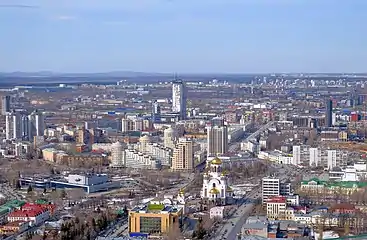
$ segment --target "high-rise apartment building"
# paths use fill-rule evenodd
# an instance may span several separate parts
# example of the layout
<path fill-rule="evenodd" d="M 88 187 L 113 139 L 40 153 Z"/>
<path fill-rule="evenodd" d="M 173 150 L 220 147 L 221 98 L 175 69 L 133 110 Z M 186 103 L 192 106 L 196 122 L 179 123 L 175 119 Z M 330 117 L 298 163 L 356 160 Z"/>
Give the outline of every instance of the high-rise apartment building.
<path fill-rule="evenodd" d="M 163 142 L 164 140 L 164 147 L 170 148 L 174 148 L 176 143 L 178 134 L 175 128 L 170 127 L 164 130 Z"/>
<path fill-rule="evenodd" d="M 186 100 L 187 102 L 186 93 L 186 87 L 183 81 L 174 81 L 172 84 L 172 111 L 180 114 L 180 119 L 182 120 L 186 119 Z"/>
<path fill-rule="evenodd" d="M 331 99 L 328 99 L 326 102 L 326 127 L 332 127 L 333 123 L 333 112 L 332 114 L 333 108 L 333 104 Z"/>
<path fill-rule="evenodd" d="M 118 141 L 112 144 L 111 153 L 111 166 L 114 167 L 125 167 L 126 155 L 125 149 L 122 143 Z"/>
<path fill-rule="evenodd" d="M 309 164 L 310 166 L 315 167 L 319 166 L 321 162 L 321 158 L 319 149 L 317 148 L 309 148 Z"/>
<path fill-rule="evenodd" d="M 224 125 L 211 125 L 207 127 L 207 155 L 210 156 L 215 156 L 218 154 L 226 154 L 228 151 L 228 128 L 227 126 L 223 124 Z"/>
<path fill-rule="evenodd" d="M 156 101 L 155 100 L 152 104 L 152 111 L 151 115 L 152 121 L 153 123 L 157 123 L 161 121 L 161 108 L 158 102 Z"/>
<path fill-rule="evenodd" d="M 193 142 L 191 139 L 185 138 L 180 138 L 179 141 L 173 151 L 172 160 L 172 164 L 171 168 L 172 170 L 181 171 L 192 171 L 194 168 L 194 159 Z"/>
<path fill-rule="evenodd" d="M 1 99 L 1 113 L 2 115 L 6 115 L 7 112 L 8 114 L 11 110 L 10 107 L 11 97 L 7 95 L 8 96 L 2 96 Z"/>
<path fill-rule="evenodd" d="M 38 111 L 39 110 L 34 110 L 28 117 L 29 125 L 28 129 L 29 133 L 28 132 L 28 137 L 30 141 L 33 141 L 34 136 L 43 136 L 44 134 L 44 132 L 45 126 L 43 113 Z"/>
<path fill-rule="evenodd" d="M 6 113 L 6 139 L 21 139 L 22 137 L 22 117 L 19 113 L 15 112 L 10 112 Z"/>
<path fill-rule="evenodd" d="M 349 153 L 345 150 L 339 149 L 326 149 L 322 147 L 311 147 L 308 145 L 293 145 L 293 155 L 292 164 L 297 165 L 301 165 L 306 167 L 310 166 L 311 167 L 323 167 L 329 169 L 336 167 L 344 167 L 347 165 Z"/>

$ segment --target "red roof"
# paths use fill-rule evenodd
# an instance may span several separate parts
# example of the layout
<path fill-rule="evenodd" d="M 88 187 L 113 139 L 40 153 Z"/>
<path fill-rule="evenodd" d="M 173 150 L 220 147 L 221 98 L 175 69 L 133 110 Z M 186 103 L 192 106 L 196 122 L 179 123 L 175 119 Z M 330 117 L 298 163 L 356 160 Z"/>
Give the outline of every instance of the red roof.
<path fill-rule="evenodd" d="M 10 217 L 35 217 L 39 215 L 45 211 L 29 210 L 18 210 L 13 212 L 12 212 L 7 216 Z"/>
<path fill-rule="evenodd" d="M 267 200 L 268 203 L 286 203 L 286 197 L 280 196 L 276 196 L 278 197 L 273 197 Z"/>
<path fill-rule="evenodd" d="M 46 211 L 48 211 L 51 207 L 51 209 L 54 208 L 54 205 L 48 205 L 32 203 L 27 203 L 21 207 L 21 210 L 19 210 L 12 212 L 7 216 L 12 217 L 34 217 L 41 214 Z"/>

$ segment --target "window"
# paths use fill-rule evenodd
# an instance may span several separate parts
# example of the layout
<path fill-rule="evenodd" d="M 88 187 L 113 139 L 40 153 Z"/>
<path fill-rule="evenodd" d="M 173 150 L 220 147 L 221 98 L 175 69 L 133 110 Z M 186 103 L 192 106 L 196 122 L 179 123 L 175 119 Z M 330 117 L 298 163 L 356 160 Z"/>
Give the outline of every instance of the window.
<path fill-rule="evenodd" d="M 140 232 L 143 233 L 150 233 L 148 234 L 155 233 L 160 233 L 161 231 L 161 218 L 159 217 L 140 217 Z"/>

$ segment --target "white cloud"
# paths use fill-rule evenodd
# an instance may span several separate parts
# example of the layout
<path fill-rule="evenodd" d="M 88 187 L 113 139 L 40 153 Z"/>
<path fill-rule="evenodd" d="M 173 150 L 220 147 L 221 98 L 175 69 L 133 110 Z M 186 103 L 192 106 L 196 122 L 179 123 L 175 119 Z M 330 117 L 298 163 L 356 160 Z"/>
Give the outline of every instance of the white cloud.
<path fill-rule="evenodd" d="M 75 16 L 63 15 L 59 16 L 56 17 L 57 20 L 66 21 L 74 20 L 77 18 Z"/>

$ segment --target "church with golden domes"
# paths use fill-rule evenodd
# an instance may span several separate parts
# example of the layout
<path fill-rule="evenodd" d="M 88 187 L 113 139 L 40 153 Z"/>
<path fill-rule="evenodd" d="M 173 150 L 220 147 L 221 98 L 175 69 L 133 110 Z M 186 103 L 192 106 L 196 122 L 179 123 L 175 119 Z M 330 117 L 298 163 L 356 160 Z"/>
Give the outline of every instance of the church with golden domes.
<path fill-rule="evenodd" d="M 203 177 L 203 185 L 201 193 L 201 198 L 208 203 L 212 203 L 216 205 L 222 205 L 231 204 L 233 201 L 233 193 L 232 189 L 228 186 L 228 177 L 224 173 L 222 167 L 222 161 L 216 156 L 214 159 L 207 163 L 206 171 Z"/>

